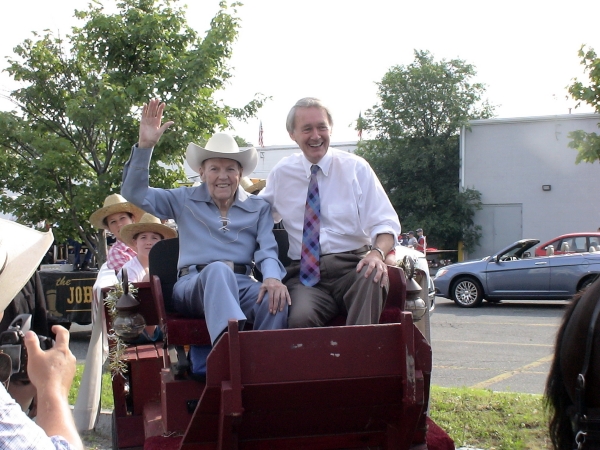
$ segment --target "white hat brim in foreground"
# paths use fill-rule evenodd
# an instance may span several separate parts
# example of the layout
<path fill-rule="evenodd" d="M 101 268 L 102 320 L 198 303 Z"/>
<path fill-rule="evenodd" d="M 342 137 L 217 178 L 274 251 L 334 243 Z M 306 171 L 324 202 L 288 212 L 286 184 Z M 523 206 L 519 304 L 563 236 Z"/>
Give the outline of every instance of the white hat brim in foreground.
<path fill-rule="evenodd" d="M 52 231 L 41 232 L 8 220 L 0 219 L 0 312 L 4 310 L 28 281 L 37 269 L 43 257 L 48 251 L 54 240 Z"/>

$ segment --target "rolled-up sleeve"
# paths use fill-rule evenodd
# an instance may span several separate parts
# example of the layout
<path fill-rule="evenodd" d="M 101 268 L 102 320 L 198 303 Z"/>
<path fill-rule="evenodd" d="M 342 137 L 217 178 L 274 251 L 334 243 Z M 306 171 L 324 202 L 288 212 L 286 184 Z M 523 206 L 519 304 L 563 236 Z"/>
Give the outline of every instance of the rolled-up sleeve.
<path fill-rule="evenodd" d="M 357 177 L 361 180 L 360 187 L 362 191 L 359 197 L 358 209 L 360 213 L 360 220 L 363 228 L 369 235 L 374 243 L 378 234 L 391 234 L 394 239 L 394 247 L 398 245 L 397 238 L 401 231 L 401 227 L 398 218 L 398 216 L 379 180 L 373 170 L 367 164 L 360 168 L 363 172 L 362 176 Z"/>

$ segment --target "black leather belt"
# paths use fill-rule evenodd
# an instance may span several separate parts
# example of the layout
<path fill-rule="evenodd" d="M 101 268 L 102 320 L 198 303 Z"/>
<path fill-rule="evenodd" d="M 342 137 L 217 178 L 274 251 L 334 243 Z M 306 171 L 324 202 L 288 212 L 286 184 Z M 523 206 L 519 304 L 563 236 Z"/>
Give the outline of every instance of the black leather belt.
<path fill-rule="evenodd" d="M 325 254 L 320 255 L 321 257 L 326 256 L 338 254 L 359 254 L 364 253 L 370 250 L 370 246 L 366 245 L 364 246 L 354 250 L 341 252 Z M 291 262 L 298 262 L 301 260 L 294 260 Z"/>
<path fill-rule="evenodd" d="M 190 271 L 190 267 L 195 267 L 199 274 L 208 264 L 199 264 L 201 265 L 189 266 L 181 268 L 178 273 L 178 277 L 182 277 L 188 275 Z M 243 264 L 233 264 L 233 272 L 237 274 L 246 274 L 248 266 Z"/>

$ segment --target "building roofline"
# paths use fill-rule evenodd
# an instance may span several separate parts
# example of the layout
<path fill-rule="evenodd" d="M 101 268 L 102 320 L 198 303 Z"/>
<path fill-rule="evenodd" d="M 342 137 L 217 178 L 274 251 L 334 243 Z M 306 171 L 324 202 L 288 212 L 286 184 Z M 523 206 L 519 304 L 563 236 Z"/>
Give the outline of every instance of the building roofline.
<path fill-rule="evenodd" d="M 468 122 L 469 126 L 486 125 L 513 123 L 541 122 L 550 121 L 577 120 L 597 119 L 600 120 L 600 114 L 592 113 L 582 113 L 580 114 L 564 114 L 558 115 L 536 116 L 515 117 L 509 118 L 496 118 L 472 120 Z"/>
<path fill-rule="evenodd" d="M 272 145 L 261 147 L 255 146 L 257 151 L 262 151 L 288 149 L 299 149 L 299 146 L 296 144 L 287 144 L 283 145 Z M 338 147 L 357 146 L 358 141 L 348 141 L 346 142 L 330 142 L 329 147 Z M 244 149 L 251 147 L 240 147 Z"/>

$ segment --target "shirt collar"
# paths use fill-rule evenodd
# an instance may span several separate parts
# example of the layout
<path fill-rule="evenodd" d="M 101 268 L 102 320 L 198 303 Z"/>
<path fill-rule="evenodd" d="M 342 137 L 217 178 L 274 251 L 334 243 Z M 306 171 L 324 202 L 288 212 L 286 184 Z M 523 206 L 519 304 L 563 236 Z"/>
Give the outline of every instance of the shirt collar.
<path fill-rule="evenodd" d="M 248 212 L 254 212 L 258 210 L 258 205 L 252 201 L 247 201 L 250 199 L 250 195 L 239 185 L 235 195 L 235 199 L 232 206 L 236 206 Z M 209 203 L 214 203 L 209 193 L 206 185 L 203 183 L 199 186 L 188 189 L 194 189 L 194 192 L 191 193 L 190 198 L 194 201 Z"/>
<path fill-rule="evenodd" d="M 332 161 L 332 148 L 328 148 L 328 150 L 325 154 L 317 164 L 325 176 L 328 176 Z M 306 158 L 303 153 L 302 158 L 302 163 L 305 170 L 306 177 L 309 178 L 311 174 L 311 168 L 313 164 L 309 161 Z"/>

